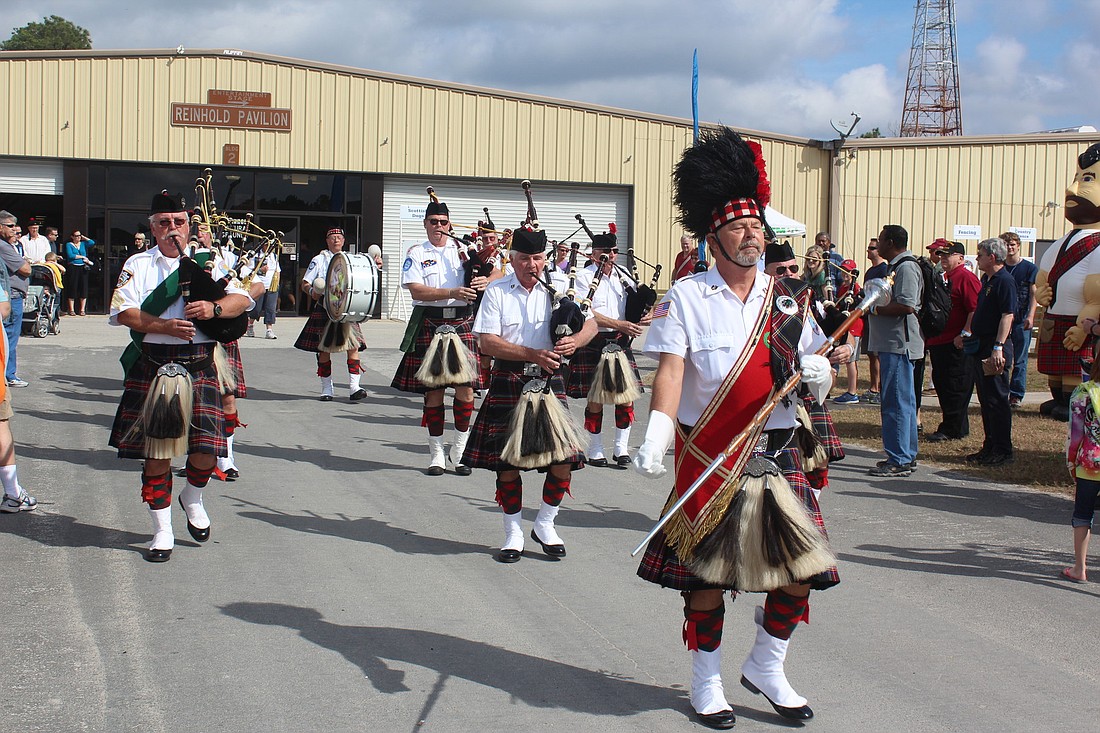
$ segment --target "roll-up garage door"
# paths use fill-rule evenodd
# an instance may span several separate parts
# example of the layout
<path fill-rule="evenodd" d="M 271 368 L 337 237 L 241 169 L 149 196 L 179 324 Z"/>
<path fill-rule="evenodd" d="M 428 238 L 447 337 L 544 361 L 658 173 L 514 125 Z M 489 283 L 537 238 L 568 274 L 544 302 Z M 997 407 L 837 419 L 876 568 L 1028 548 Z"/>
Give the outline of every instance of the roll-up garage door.
<path fill-rule="evenodd" d="M 433 186 L 436 194 L 449 208 L 451 220 L 460 236 L 484 218 L 483 208 L 488 207 L 492 220 L 498 229 L 515 228 L 523 221 L 528 208 L 519 181 L 485 181 L 392 177 L 385 180 L 384 193 L 383 249 L 386 265 L 383 271 L 383 316 L 406 320 L 412 308 L 408 293 L 400 287 L 400 266 L 408 247 L 424 241 L 423 212 L 428 202 L 427 185 Z M 630 243 L 631 188 L 623 186 L 597 186 L 533 183 L 532 194 L 540 225 L 551 240 L 564 240 L 578 228 L 575 214 L 581 214 L 594 233 L 606 232 L 609 222 L 616 222 L 620 247 L 625 249 Z M 590 241 L 582 230 L 568 239 L 586 246 Z"/>
<path fill-rule="evenodd" d="M 0 192 L 18 194 L 63 195 L 63 163 L 59 161 L 44 161 L 20 159 L 0 159 Z"/>

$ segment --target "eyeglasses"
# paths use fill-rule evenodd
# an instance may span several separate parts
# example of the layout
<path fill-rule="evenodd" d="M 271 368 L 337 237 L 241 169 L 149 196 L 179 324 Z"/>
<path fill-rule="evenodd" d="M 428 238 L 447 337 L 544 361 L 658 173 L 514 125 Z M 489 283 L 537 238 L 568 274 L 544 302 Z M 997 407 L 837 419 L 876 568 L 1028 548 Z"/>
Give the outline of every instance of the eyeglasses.
<path fill-rule="evenodd" d="M 8 221 L 10 222 L 0 222 L 0 226 L 2 226 L 8 228 L 14 228 L 16 223 Z"/>
<path fill-rule="evenodd" d="M 159 219 L 153 223 L 159 227 L 166 228 L 173 225 L 177 228 L 181 228 L 189 223 L 186 218 L 173 218 L 171 219 Z"/>
<path fill-rule="evenodd" d="M 445 226 L 449 225 L 449 220 L 433 218 L 429 218 L 427 221 L 429 225 L 438 226 Z"/>
<path fill-rule="evenodd" d="M 775 271 L 777 275 L 783 275 L 787 273 L 793 274 L 797 273 L 799 269 L 799 265 L 795 264 L 787 266 L 778 266 Z"/>

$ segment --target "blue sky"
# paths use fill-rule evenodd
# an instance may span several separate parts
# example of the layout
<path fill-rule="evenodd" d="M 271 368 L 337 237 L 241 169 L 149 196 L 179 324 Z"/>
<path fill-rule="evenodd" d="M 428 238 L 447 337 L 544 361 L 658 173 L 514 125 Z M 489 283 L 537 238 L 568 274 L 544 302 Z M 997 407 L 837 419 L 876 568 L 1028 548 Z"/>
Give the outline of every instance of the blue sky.
<path fill-rule="evenodd" d="M 689 118 L 692 48 L 700 49 L 700 112 L 703 120 L 814 138 L 836 137 L 829 123 L 857 111 L 863 118 L 855 134 L 878 127 L 889 136 L 899 130 L 915 6 L 911 0 L 552 0 L 536 3 L 517 0 L 312 0 L 144 2 L 105 4 L 75 0 L 49 3 L 7 0 L 5 18 L 12 28 L 55 13 L 89 29 L 96 49 L 159 48 L 234 48 Z M 1005 134 L 1088 124 L 1100 127 L 1100 101 L 1093 78 L 1100 65 L 1100 0 L 956 0 L 964 133 Z"/>

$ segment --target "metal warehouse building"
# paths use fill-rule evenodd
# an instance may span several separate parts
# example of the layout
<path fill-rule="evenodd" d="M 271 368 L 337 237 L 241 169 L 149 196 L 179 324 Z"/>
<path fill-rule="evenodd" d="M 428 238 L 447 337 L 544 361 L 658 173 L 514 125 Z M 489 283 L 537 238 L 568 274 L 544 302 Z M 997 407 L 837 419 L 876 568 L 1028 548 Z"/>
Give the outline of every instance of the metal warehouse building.
<path fill-rule="evenodd" d="M 642 259 L 670 267 L 680 235 L 670 201 L 670 171 L 693 134 L 689 120 L 240 51 L 190 50 L 0 52 L 0 85 L 9 100 L 0 130 L 0 205 L 22 218 L 39 217 L 66 232 L 79 228 L 97 242 L 90 308 L 101 312 L 135 231 L 146 231 L 150 194 L 163 188 L 190 195 L 202 168 L 212 167 L 219 209 L 253 213 L 260 225 L 285 232 L 283 289 L 289 291 L 331 225 L 343 225 L 352 250 L 380 243 L 388 263 L 397 264 L 409 243 L 423 239 L 422 214 L 428 184 L 449 204 L 455 223 L 473 227 L 487 206 L 499 227 L 518 225 L 527 209 L 519 181 L 531 179 L 540 221 L 554 240 L 573 233 L 579 212 L 597 232 L 616 221 L 621 245 L 635 248 Z M 865 241 L 887 222 L 906 226 L 918 248 L 940 236 L 965 240 L 994 235 L 1013 227 L 1039 246 L 1067 230 L 1060 205 L 1079 153 L 1096 138 L 1077 133 L 946 138 L 821 141 L 741 129 L 762 144 L 773 185 L 773 207 L 814 231 L 829 230 L 845 255 L 861 260 Z M 383 313 L 404 315 L 393 265 L 384 272 Z M 291 295 L 280 302 L 284 312 L 303 309 Z"/>

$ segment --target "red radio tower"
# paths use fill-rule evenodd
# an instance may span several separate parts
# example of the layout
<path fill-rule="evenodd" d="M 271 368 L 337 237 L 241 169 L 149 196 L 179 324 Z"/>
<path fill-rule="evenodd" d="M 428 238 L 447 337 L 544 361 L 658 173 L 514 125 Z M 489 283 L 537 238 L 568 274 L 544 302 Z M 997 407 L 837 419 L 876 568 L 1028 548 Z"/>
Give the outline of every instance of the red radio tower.
<path fill-rule="evenodd" d="M 962 135 L 954 0 L 917 0 L 910 59 L 900 134 L 904 137 Z"/>

